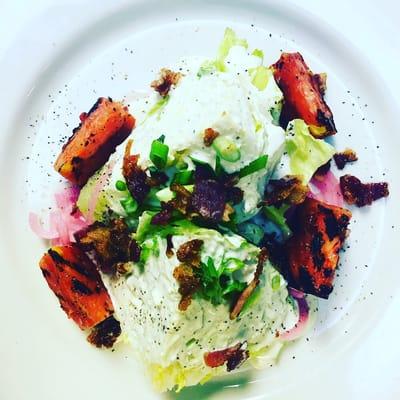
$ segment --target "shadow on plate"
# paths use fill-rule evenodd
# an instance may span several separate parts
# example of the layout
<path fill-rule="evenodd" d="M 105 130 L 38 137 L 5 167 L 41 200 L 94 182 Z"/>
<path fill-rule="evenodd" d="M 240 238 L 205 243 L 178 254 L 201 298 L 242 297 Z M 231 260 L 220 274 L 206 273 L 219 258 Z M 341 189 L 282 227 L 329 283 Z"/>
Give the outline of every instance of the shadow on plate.
<path fill-rule="evenodd" d="M 244 390 L 251 381 L 251 371 L 247 371 L 227 379 L 225 378 L 213 380 L 202 385 L 191 386 L 183 389 L 178 393 L 173 392 L 169 392 L 163 397 L 167 400 L 196 400 L 207 399 L 216 394 L 223 391 L 227 392 L 231 390 Z"/>

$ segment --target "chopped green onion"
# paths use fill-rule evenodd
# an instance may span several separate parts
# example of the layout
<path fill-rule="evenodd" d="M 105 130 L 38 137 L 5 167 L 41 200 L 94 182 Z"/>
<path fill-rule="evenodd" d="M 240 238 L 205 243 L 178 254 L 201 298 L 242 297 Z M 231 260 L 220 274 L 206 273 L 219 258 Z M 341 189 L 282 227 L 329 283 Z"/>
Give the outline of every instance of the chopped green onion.
<path fill-rule="evenodd" d="M 125 191 L 127 188 L 126 183 L 124 181 L 120 180 L 118 180 L 115 185 L 115 186 L 118 191 Z"/>
<path fill-rule="evenodd" d="M 222 159 L 229 162 L 235 162 L 239 160 L 241 156 L 240 151 L 236 144 L 229 138 L 224 136 L 218 136 L 213 142 L 212 147 L 214 148 L 218 155 Z"/>
<path fill-rule="evenodd" d="M 239 270 L 245 267 L 245 263 L 241 260 L 237 258 L 232 258 L 225 259 L 222 265 L 223 271 L 227 271 L 231 273 L 235 271 Z"/>
<path fill-rule="evenodd" d="M 193 178 L 194 172 L 191 170 L 185 170 L 177 172 L 174 176 L 173 181 L 175 183 L 177 183 L 183 185 L 185 185 L 193 182 Z"/>
<path fill-rule="evenodd" d="M 188 163 L 184 161 L 181 159 L 179 159 L 176 163 L 175 165 L 178 170 L 186 170 L 188 167 Z"/>
<path fill-rule="evenodd" d="M 286 222 L 286 219 L 284 215 L 287 210 L 288 210 L 289 206 L 284 204 L 279 208 L 278 208 L 274 206 L 265 206 L 263 209 L 265 216 L 276 225 L 281 231 L 284 239 L 287 239 L 292 233 L 289 227 Z"/>
<path fill-rule="evenodd" d="M 129 216 L 124 219 L 124 220 L 129 230 L 135 232 L 138 226 L 138 218 L 133 216 Z"/>
<path fill-rule="evenodd" d="M 151 146 L 150 157 L 151 160 L 155 166 L 159 169 L 163 169 L 166 165 L 168 157 L 169 147 L 163 143 L 163 141 L 159 140 L 164 138 L 160 137 L 161 138 L 153 141 Z"/>
<path fill-rule="evenodd" d="M 239 177 L 242 178 L 260 170 L 266 167 L 268 159 L 268 155 L 263 155 L 249 163 L 248 165 L 242 168 L 239 172 Z"/>
<path fill-rule="evenodd" d="M 138 203 L 131 197 L 130 197 L 120 201 L 120 203 L 128 215 L 133 214 L 137 211 L 138 205 Z"/>
<path fill-rule="evenodd" d="M 217 154 L 215 164 L 215 172 L 217 176 L 220 176 L 222 174 L 223 170 L 223 168 L 221 163 L 221 159 Z"/>
<path fill-rule="evenodd" d="M 195 338 L 191 338 L 191 339 L 187 341 L 185 345 L 188 347 L 189 347 L 195 343 L 196 341 L 196 339 Z"/>
<path fill-rule="evenodd" d="M 271 284 L 273 292 L 274 291 L 278 290 L 280 287 L 280 277 L 279 275 L 275 275 L 272 279 Z"/>

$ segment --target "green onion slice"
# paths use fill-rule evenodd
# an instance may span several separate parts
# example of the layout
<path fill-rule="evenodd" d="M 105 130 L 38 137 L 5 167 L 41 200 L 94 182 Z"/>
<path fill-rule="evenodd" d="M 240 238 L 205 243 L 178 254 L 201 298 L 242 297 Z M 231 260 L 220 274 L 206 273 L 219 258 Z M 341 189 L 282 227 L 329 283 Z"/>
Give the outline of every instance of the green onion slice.
<path fill-rule="evenodd" d="M 163 136 L 158 139 L 153 141 L 151 146 L 150 157 L 151 160 L 155 166 L 159 169 L 163 169 L 166 165 L 168 157 L 169 147 L 165 144 L 163 142 Z"/>
<path fill-rule="evenodd" d="M 273 291 L 275 291 L 279 289 L 280 287 L 280 277 L 279 275 L 275 275 L 272 279 L 271 284 Z"/>
<path fill-rule="evenodd" d="M 215 150 L 220 158 L 226 161 L 231 162 L 235 162 L 239 160 L 241 155 L 239 149 L 235 143 L 230 138 L 223 136 L 218 136 L 213 142 L 212 146 Z"/>
<path fill-rule="evenodd" d="M 119 191 L 125 191 L 127 188 L 126 183 L 124 181 L 120 180 L 118 180 L 115 184 L 116 189 Z"/>
<path fill-rule="evenodd" d="M 193 182 L 193 178 L 194 172 L 191 170 L 184 170 L 178 172 L 174 175 L 173 182 L 176 183 L 183 185 L 185 185 L 189 184 Z"/>
<path fill-rule="evenodd" d="M 138 205 L 138 204 L 134 198 L 130 197 L 129 198 L 121 200 L 120 202 L 125 211 L 128 215 L 133 214 L 137 211 Z"/>
<path fill-rule="evenodd" d="M 266 167 L 268 159 L 268 155 L 263 155 L 249 163 L 248 165 L 242 168 L 239 172 L 239 177 L 242 178 L 258 171 Z"/>

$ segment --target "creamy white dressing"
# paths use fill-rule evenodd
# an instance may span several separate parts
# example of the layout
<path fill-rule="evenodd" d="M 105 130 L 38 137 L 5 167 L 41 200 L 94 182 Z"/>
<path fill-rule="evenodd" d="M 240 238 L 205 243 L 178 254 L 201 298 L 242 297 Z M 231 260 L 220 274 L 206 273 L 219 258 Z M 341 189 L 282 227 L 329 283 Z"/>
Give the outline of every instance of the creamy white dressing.
<path fill-rule="evenodd" d="M 180 379 L 184 379 L 184 385 L 192 385 L 208 377 L 227 373 L 225 368 L 211 368 L 204 365 L 203 357 L 205 352 L 229 347 L 241 342 L 246 344 L 251 356 L 249 362 L 259 367 L 273 361 L 283 344 L 277 336 L 277 332 L 282 332 L 292 327 L 297 320 L 297 313 L 287 301 L 288 294 L 285 279 L 281 275 L 279 288 L 272 289 L 272 279 L 279 274 L 268 261 L 265 265 L 259 287 L 260 293 L 255 303 L 233 321 L 229 319 L 229 304 L 214 305 L 207 300 L 195 298 L 186 311 L 178 311 L 178 305 L 181 297 L 178 292 L 179 286 L 172 273 L 179 262 L 175 255 L 169 259 L 166 255 L 166 239 L 157 238 L 159 251 L 150 256 L 142 272 L 136 264 L 130 277 L 120 279 L 116 282 L 110 280 L 106 282 L 116 308 L 116 316 L 121 323 L 123 329 L 139 358 L 147 367 L 152 378 L 160 390 L 172 389 Z M 223 258 L 235 257 L 246 263 L 241 279 L 248 282 L 252 279 L 256 266 L 259 249 L 238 236 L 224 236 L 214 230 L 200 229 L 196 233 L 172 237 L 173 245 L 175 250 L 183 243 L 194 238 L 203 240 L 204 244 L 201 256 L 203 263 L 211 256 L 217 269 Z"/>
<path fill-rule="evenodd" d="M 178 152 L 183 154 L 183 160 L 193 167 L 192 158 L 206 162 L 214 167 L 217 154 L 213 147 L 206 147 L 203 141 L 204 129 L 211 128 L 234 143 L 240 152 L 240 158 L 235 162 L 221 160 L 222 167 L 229 173 L 236 172 L 262 155 L 268 155 L 269 159 L 267 168 L 241 179 L 237 186 L 244 191 L 243 206 L 244 212 L 250 216 L 257 212 L 257 205 L 260 201 L 266 179 L 272 171 L 283 153 L 285 137 L 283 129 L 273 124 L 270 110 L 278 105 L 282 99 L 282 95 L 271 73 L 265 89 L 261 91 L 253 85 L 250 71 L 261 64 L 261 59 L 248 54 L 244 48 L 236 46 L 231 51 L 226 61 L 228 67 L 226 72 L 215 71 L 198 77 L 198 71 L 205 60 L 197 58 L 182 59 L 175 68 L 183 70 L 183 75 L 176 87 L 172 87 L 169 93 L 169 100 L 157 111 L 149 116 L 148 112 L 161 97 L 153 92 L 147 96 L 131 96 L 129 103 L 130 110 L 137 120 L 136 127 L 129 138 L 133 140 L 132 153 L 140 155 L 139 163 L 144 169 L 152 165 L 150 158 L 151 142 L 165 134 L 165 142 L 169 147 L 169 161 L 173 162 Z M 121 144 L 111 159 L 116 161 L 108 182 L 102 191 L 113 197 L 115 193 L 115 182 L 122 179 L 122 163 L 125 146 Z M 121 213 L 121 207 L 112 200 L 109 205 L 114 212 Z"/>

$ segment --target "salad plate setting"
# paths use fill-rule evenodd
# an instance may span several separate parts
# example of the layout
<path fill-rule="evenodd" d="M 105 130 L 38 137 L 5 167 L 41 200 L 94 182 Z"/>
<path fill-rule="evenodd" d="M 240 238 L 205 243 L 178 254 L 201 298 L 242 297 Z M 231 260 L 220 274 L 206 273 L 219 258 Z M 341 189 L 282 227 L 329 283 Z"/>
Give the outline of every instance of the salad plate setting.
<path fill-rule="evenodd" d="M 24 118 L 13 122 L 21 133 L 16 140 L 17 161 L 11 162 L 10 176 L 2 178 L 12 194 L 1 202 L 10 212 L 2 219 L 6 263 L 15 260 L 13 284 L 23 295 L 31 339 L 15 345 L 41 367 L 27 381 L 42 398 L 72 398 L 59 387 L 68 374 L 76 382 L 77 398 L 104 397 L 130 391 L 144 399 L 229 398 L 284 398 L 300 392 L 299 385 L 321 376 L 321 385 L 379 318 L 379 307 L 392 299 L 395 271 L 390 255 L 396 233 L 398 216 L 391 199 L 397 188 L 394 143 L 389 144 L 387 115 L 391 106 L 382 100 L 382 87 L 369 78 L 375 73 L 364 65 L 356 50 L 343 45 L 342 39 L 321 24 L 310 25 L 311 17 L 297 8 L 265 2 L 214 2 L 202 7 L 200 2 L 150 2 L 137 2 L 105 14 L 67 44 L 62 41 L 23 105 Z M 24 398 L 24 389 L 15 387 L 11 398 Z M 26 254 L 17 250 L 16 243 L 26 243 Z M 8 231 L 12 217 L 20 225 Z M 55 381 L 46 384 L 45 370 Z M 4 165 L 13 157 L 4 151 Z M 5 135 L 3 151 L 12 138 Z M 63 379 L 50 369 L 60 368 Z M 12 185 L 12 178 L 24 184 Z"/>

